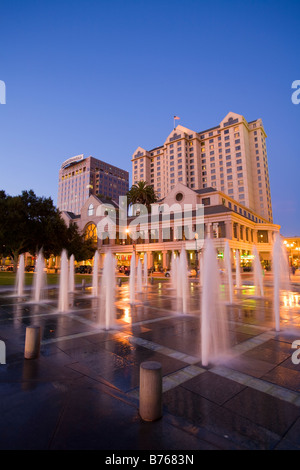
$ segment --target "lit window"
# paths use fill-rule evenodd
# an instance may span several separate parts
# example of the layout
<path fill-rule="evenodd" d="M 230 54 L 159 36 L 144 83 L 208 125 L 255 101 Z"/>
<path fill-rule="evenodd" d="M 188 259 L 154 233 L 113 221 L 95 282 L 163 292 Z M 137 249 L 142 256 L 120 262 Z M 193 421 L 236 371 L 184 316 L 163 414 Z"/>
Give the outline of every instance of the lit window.
<path fill-rule="evenodd" d="M 92 224 L 88 224 L 85 230 L 85 239 L 91 239 L 94 243 L 97 242 L 97 229 L 95 224 L 91 223 Z"/>
<path fill-rule="evenodd" d="M 88 208 L 88 216 L 93 216 L 94 214 L 94 208 L 93 204 L 90 204 Z"/>

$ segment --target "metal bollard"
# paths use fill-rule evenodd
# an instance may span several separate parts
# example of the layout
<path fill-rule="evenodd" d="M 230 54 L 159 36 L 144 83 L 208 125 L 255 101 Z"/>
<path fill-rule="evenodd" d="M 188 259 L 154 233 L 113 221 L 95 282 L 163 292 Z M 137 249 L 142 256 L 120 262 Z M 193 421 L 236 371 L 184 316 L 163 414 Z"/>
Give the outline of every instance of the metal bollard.
<path fill-rule="evenodd" d="M 139 413 L 142 419 L 146 421 L 153 421 L 162 417 L 162 368 L 160 362 L 151 361 L 141 363 L 140 368 L 140 392 Z"/>
<path fill-rule="evenodd" d="M 24 355 L 25 359 L 34 359 L 38 357 L 40 352 L 41 330 L 40 326 L 30 326 L 26 328 L 25 344 L 25 348 Z"/>

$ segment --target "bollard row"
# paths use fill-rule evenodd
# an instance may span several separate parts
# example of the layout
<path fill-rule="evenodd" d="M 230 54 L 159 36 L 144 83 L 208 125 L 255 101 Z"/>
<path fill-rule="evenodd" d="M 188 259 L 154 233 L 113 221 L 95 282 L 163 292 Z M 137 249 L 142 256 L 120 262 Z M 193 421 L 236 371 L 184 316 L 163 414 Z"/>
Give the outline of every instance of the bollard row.
<path fill-rule="evenodd" d="M 141 363 L 140 368 L 140 389 L 139 412 L 142 419 L 146 421 L 154 421 L 160 419 L 162 415 L 162 368 L 160 362 L 151 361 Z"/>
<path fill-rule="evenodd" d="M 38 357 L 40 352 L 41 333 L 41 329 L 40 326 L 28 326 L 30 327 L 26 327 L 25 344 L 24 355 L 25 359 L 34 359 Z"/>

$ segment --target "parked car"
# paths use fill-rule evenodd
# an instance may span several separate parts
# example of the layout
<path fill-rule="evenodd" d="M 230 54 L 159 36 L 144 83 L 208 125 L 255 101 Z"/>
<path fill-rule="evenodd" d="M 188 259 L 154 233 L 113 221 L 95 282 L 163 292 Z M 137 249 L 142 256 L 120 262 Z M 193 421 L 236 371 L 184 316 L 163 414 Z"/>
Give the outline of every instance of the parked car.
<path fill-rule="evenodd" d="M 197 273 L 196 269 L 189 269 L 188 272 L 188 276 L 191 277 L 196 277 Z M 166 276 L 164 277 L 170 277 L 171 275 L 171 274 L 170 270 L 166 270 L 164 275 Z"/>
<path fill-rule="evenodd" d="M 84 265 L 76 267 L 75 272 L 79 274 L 91 274 L 92 272 L 92 268 L 91 266 Z"/>
<path fill-rule="evenodd" d="M 130 267 L 129 266 L 125 266 L 124 269 L 124 274 L 129 276 L 130 274 Z"/>
<path fill-rule="evenodd" d="M 251 272 L 252 271 L 252 267 L 250 266 L 244 266 L 243 268 L 243 272 Z"/>
<path fill-rule="evenodd" d="M 25 271 L 28 272 L 34 272 L 35 268 L 34 266 L 30 265 L 29 265 L 25 267 Z"/>

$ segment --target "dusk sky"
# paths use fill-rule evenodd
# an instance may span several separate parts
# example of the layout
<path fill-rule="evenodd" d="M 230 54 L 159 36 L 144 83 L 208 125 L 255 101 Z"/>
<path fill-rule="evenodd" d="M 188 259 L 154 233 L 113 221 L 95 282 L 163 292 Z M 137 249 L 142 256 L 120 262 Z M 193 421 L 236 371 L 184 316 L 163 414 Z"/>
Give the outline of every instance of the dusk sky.
<path fill-rule="evenodd" d="M 173 115 L 180 116 L 178 123 L 193 130 L 200 131 L 216 126 L 231 111 L 242 114 L 248 122 L 261 117 L 267 136 L 267 148 L 274 221 L 282 226 L 281 233 L 286 236 L 300 235 L 299 143 L 300 105 L 292 103 L 292 83 L 300 78 L 300 6 L 299 1 L 257 1 L 147 0 L 59 0 L 0 0 L 0 79 L 6 83 L 6 105 L 0 105 L 0 189 L 11 195 L 20 194 L 22 190 L 33 189 L 38 196 L 51 196 L 57 203 L 58 173 L 63 160 L 79 154 L 91 155 L 129 171 L 131 184 L 131 157 L 138 146 L 150 149 L 163 143 L 173 127 Z"/>

